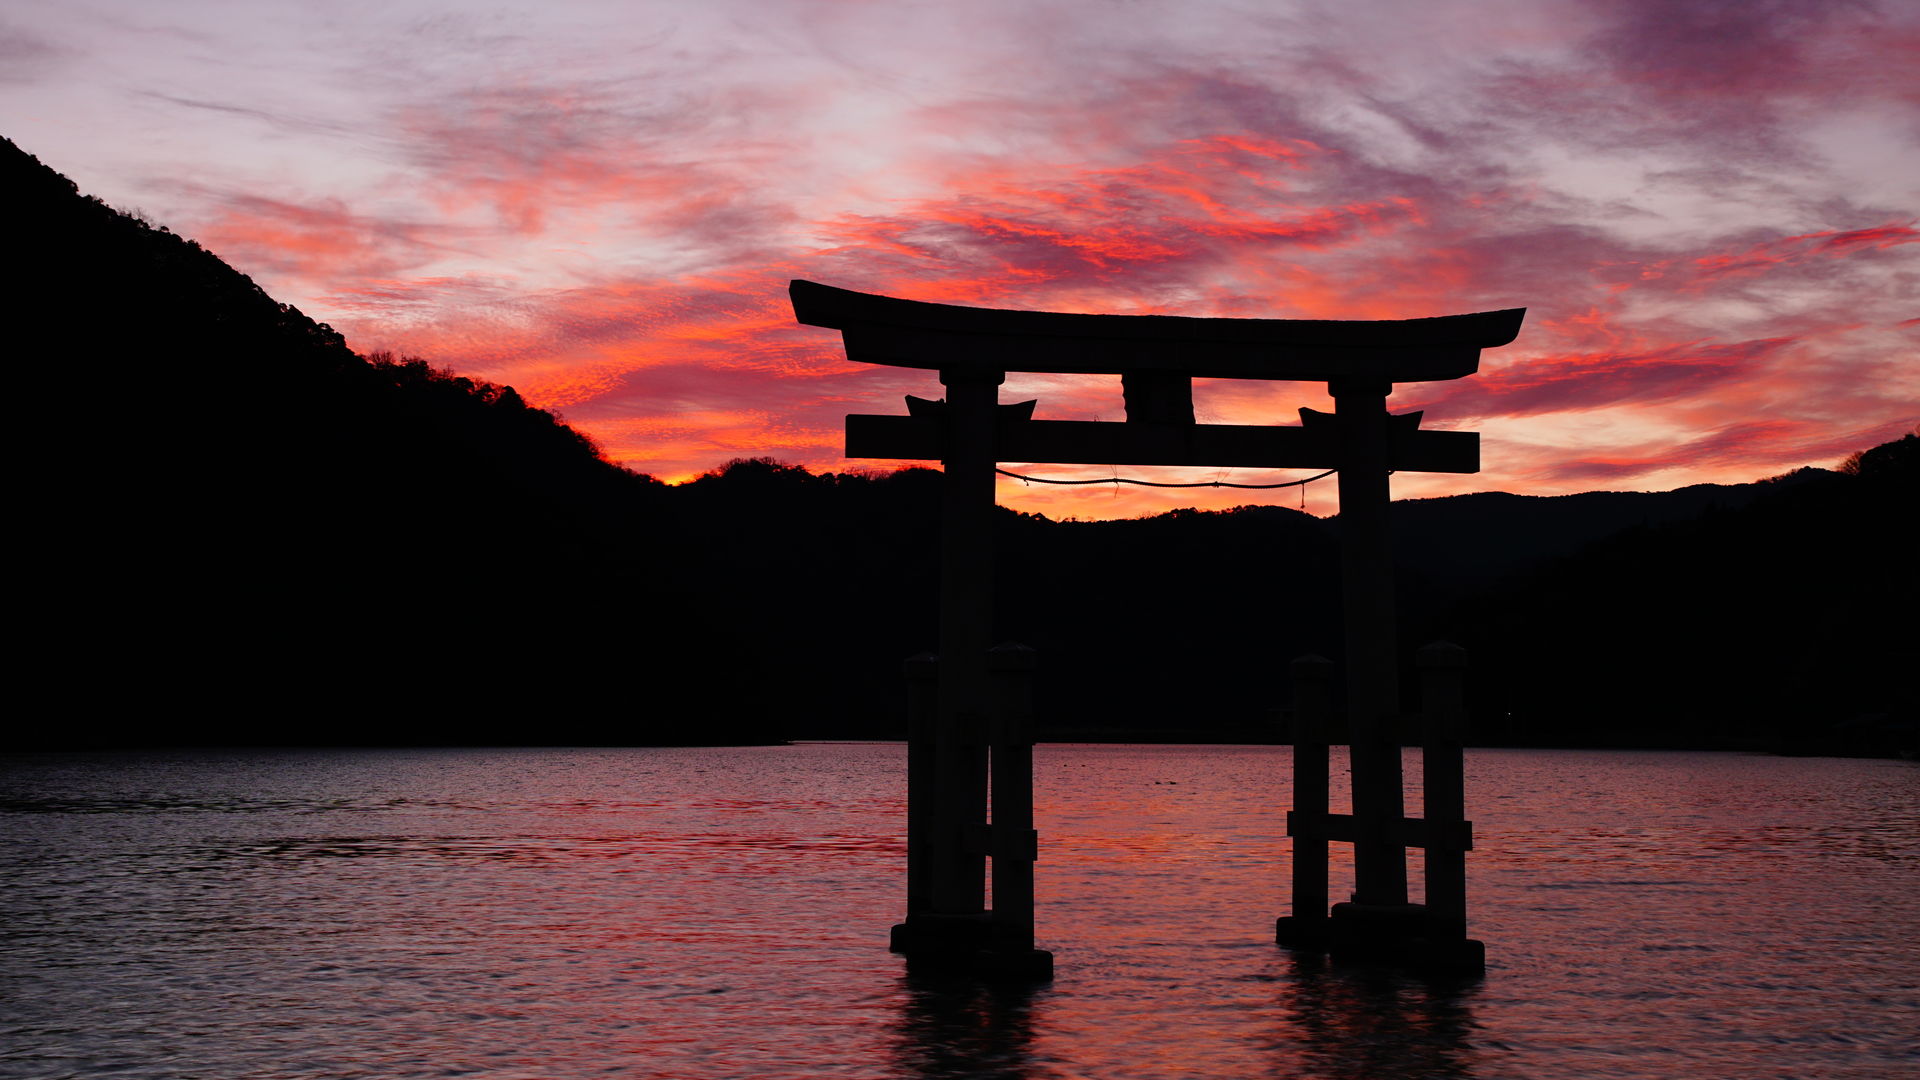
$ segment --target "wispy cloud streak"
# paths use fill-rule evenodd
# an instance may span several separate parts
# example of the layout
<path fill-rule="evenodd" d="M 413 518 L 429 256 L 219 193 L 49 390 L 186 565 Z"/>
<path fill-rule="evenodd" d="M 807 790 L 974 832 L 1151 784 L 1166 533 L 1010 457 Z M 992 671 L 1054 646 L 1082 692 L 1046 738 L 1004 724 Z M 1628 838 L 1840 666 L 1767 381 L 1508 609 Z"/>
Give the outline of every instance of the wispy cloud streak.
<path fill-rule="evenodd" d="M 501 381 L 562 412 L 628 465 L 677 479 L 751 453 L 838 469 L 841 414 L 898 409 L 899 394 L 940 392 L 929 375 L 848 364 L 830 333 L 794 325 L 783 291 L 792 276 L 923 299 L 999 306 L 1242 317 L 1401 318 L 1522 305 L 1531 312 L 1521 338 L 1461 383 L 1403 387 L 1393 405 L 1487 432 L 1487 473 L 1477 477 L 1395 477 L 1409 495 L 1494 487 L 1541 492 L 1740 479 L 1840 457 L 1860 439 L 1912 424 L 1920 321 L 1920 13 L 1905 5 L 1777 0 L 1748 4 L 1492 0 L 1468 13 L 1441 5 L 1198 4 L 1160 10 L 988 0 L 954 10 L 816 0 L 669 6 L 431 9 L 400 0 L 347 21 L 316 11 L 29 7 L 0 28 L 0 99 L 21 122 L 9 135 L 112 201 L 156 214 L 368 349 L 395 349 Z M 1007 486 L 1006 500 L 1029 509 L 1103 516 L 1246 500 L 1244 493 L 1065 492 Z M 1324 404 L 1317 386 L 1205 386 L 1202 412 L 1233 423 L 1290 422 L 1298 404 Z M 1112 380 L 1014 378 L 1006 392 L 1039 396 L 1044 415 L 1119 418 Z"/>

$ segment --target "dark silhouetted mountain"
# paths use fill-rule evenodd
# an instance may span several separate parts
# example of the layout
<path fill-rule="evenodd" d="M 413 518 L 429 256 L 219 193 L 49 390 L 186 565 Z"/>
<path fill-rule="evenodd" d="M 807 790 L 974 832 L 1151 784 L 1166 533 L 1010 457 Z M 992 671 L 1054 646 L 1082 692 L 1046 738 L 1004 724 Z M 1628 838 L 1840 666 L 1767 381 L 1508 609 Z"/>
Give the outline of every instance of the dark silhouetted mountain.
<path fill-rule="evenodd" d="M 1399 564 L 1411 574 L 1442 580 L 1455 590 L 1472 591 L 1523 575 L 1553 560 L 1571 555 L 1598 539 L 1635 527 L 1656 527 L 1745 506 L 1777 486 L 1766 482 L 1735 485 L 1702 484 L 1664 492 L 1593 492 L 1556 496 L 1532 496 L 1493 492 L 1397 501 L 1392 505 L 1392 521 Z"/>
<path fill-rule="evenodd" d="M 1807 470 L 1748 486 L 1754 494 L 1685 518 L 1635 525 L 1461 602 L 1428 626 L 1469 647 L 1475 662 L 1475 711 L 1482 739 L 1532 745 L 1741 745 L 1808 752 L 1885 753 L 1914 750 L 1920 701 L 1913 675 L 1920 650 L 1920 577 L 1915 571 L 1916 458 L 1920 439 L 1910 435 L 1858 455 L 1848 473 Z"/>
<path fill-rule="evenodd" d="M 1271 737 L 1271 712 L 1281 693 L 1274 661 L 1322 645 L 1324 627 L 1337 627 L 1331 541 L 1324 522 L 1282 507 L 1247 507 L 1225 512 L 1180 511 L 1139 520 L 1067 523 L 1001 509 L 996 522 L 996 636 L 1038 648 L 1045 675 L 1038 684 L 1039 705 L 1054 732 L 1155 734 L 1187 738 Z M 738 461 L 668 493 L 684 530 L 715 571 L 706 574 L 712 604 L 736 612 L 764 643 L 755 662 L 783 689 L 782 713 L 791 730 L 819 736 L 898 737 L 904 729 L 902 660 L 937 648 L 940 476 L 919 468 L 886 475 L 815 475 L 799 468 L 756 459 Z"/>
<path fill-rule="evenodd" d="M 1538 744 L 1851 747 L 1842 728 L 1911 711 L 1898 654 L 1913 638 L 1896 598 L 1912 594 L 1899 547 L 1912 479 L 1895 480 L 1884 449 L 1862 456 L 1879 482 L 1812 469 L 1753 484 L 1540 498 L 1479 494 L 1395 504 L 1404 653 L 1440 636 L 1471 647 L 1480 739 Z M 1275 739 L 1274 710 L 1286 701 L 1286 660 L 1309 651 L 1340 659 L 1336 518 L 1326 522 L 1271 505 L 1222 512 L 1180 511 L 1137 520 L 1057 522 L 1004 509 L 998 517 L 996 635 L 1035 646 L 1041 655 L 1040 718 L 1053 737 Z M 882 477 L 818 475 L 763 459 L 737 462 L 667 494 L 698 549 L 729 569 L 709 574 L 716 603 L 747 614 L 782 687 L 793 689 L 785 714 L 798 732 L 826 736 L 898 736 L 902 729 L 899 660 L 937 645 L 938 476 L 922 469 Z M 1788 688 L 1781 644 L 1832 679 Z"/>
<path fill-rule="evenodd" d="M 193 243 L 77 194 L 72 183 L 5 143 L 0 163 L 19 272 L 9 309 L 26 430 L 20 600 L 31 711 L 16 742 L 627 743 L 747 741 L 772 737 L 897 737 L 904 732 L 903 659 L 937 646 L 940 477 L 935 471 L 820 475 L 762 458 L 738 461 L 674 488 L 605 463 L 588 440 L 505 388 L 390 357 L 366 358 Z M 1538 498 L 1494 493 L 1400 502 L 1393 509 L 1404 652 L 1442 635 L 1470 648 L 1475 729 L 1481 741 L 1589 745 L 1739 745 L 1876 752 L 1912 745 L 1914 437 L 1859 453 L 1837 473 L 1810 470 L 1754 484 Z M 1039 720 L 1054 736 L 1274 740 L 1289 659 L 1309 651 L 1340 660 L 1337 522 L 1264 506 L 1100 522 L 1057 521 L 1002 509 L 997 519 L 996 635 L 1040 650 Z"/>
<path fill-rule="evenodd" d="M 1443 636 L 1470 648 L 1477 738 L 1531 745 L 1654 745 L 1885 752 L 1911 744 L 1913 628 L 1911 438 L 1863 454 L 1857 476 L 1811 469 L 1752 484 L 1542 498 L 1472 495 L 1397 505 L 1403 652 Z M 1132 521 L 1058 522 L 1004 510 L 998 516 L 996 634 L 1040 650 L 1040 720 L 1054 738 L 1275 739 L 1274 710 L 1287 700 L 1286 660 L 1309 651 L 1340 659 L 1336 518 L 1325 522 L 1275 506 L 1219 512 L 1180 511 Z M 793 731 L 822 736 L 899 736 L 902 726 L 899 660 L 936 647 L 938 474 L 918 470 L 881 477 L 823 475 L 760 460 L 739 462 L 667 494 L 700 548 L 729 569 L 708 574 L 718 603 L 745 613 L 785 688 Z"/>
<path fill-rule="evenodd" d="M 0 146 L 0 188 L 10 215 L 15 284 L 8 291 L 18 410 L 36 419 L 22 471 L 25 662 L 42 702 L 23 726 L 28 741 L 643 741 L 751 737 L 760 717 L 703 715 L 696 688 L 724 637 L 692 598 L 692 583 L 656 572 L 682 551 L 659 515 L 660 484 L 602 461 L 589 441 L 508 389 L 435 371 L 422 362 L 358 358 L 335 332 L 272 298 L 199 245 L 107 207 L 8 142 Z"/>

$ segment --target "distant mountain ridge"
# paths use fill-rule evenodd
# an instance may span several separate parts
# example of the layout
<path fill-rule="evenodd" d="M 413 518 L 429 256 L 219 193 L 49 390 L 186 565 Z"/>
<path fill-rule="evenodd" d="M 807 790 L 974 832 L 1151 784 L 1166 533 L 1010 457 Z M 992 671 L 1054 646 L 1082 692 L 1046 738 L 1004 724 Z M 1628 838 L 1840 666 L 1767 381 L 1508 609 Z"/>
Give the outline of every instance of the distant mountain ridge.
<path fill-rule="evenodd" d="M 1803 471 L 1767 485 L 1745 506 L 1615 533 L 1512 581 L 1480 591 L 1450 608 L 1439 632 L 1473 644 L 1480 667 L 1483 737 L 1529 742 L 1596 742 L 1623 745 L 1740 745 L 1807 752 L 1916 752 L 1920 701 L 1913 676 L 1920 649 L 1920 579 L 1913 553 L 1920 480 L 1920 435 L 1911 434 L 1858 455 L 1842 472 Z"/>
<path fill-rule="evenodd" d="M 1825 470 L 1809 469 L 1782 477 L 1740 484 L 1700 484 L 1667 491 L 1599 491 L 1550 496 L 1487 492 L 1395 501 L 1391 517 L 1399 563 L 1418 572 L 1450 578 L 1460 588 L 1476 588 L 1519 575 L 1629 528 L 1662 526 L 1716 512 L 1740 509 L 1788 484 L 1801 482 Z"/>
<path fill-rule="evenodd" d="M 337 333 L 273 299 L 198 245 L 82 196 L 68 180 L 4 142 L 0 177 L 24 279 L 8 297 L 17 350 L 16 401 L 35 416 L 18 502 L 25 508 L 20 617 L 34 639 L 21 660 L 42 705 L 15 743 L 634 743 L 899 736 L 904 721 L 900 661 L 936 646 L 939 474 L 825 475 L 763 459 L 739 461 L 673 488 L 602 461 L 590 441 L 505 388 L 439 371 L 420 361 L 356 357 Z M 1913 436 L 1863 453 L 1850 473 L 1807 470 L 1754 484 L 1545 497 L 1484 493 L 1393 504 L 1404 650 L 1444 635 L 1471 650 L 1478 737 L 1521 744 L 1740 745 L 1885 751 L 1914 714 Z M 1040 649 L 1042 724 L 1058 736 L 1274 739 L 1291 656 L 1340 653 L 1337 524 L 1274 505 L 1103 522 L 1058 521 L 1003 510 L 998 517 L 997 635 Z"/>

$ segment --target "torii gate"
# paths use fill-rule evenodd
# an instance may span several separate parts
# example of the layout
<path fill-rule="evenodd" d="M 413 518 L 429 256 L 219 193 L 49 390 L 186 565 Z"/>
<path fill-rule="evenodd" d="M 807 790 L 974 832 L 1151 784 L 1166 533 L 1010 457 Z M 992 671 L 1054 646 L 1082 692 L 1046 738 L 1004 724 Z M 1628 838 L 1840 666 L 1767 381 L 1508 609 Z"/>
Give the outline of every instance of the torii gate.
<path fill-rule="evenodd" d="M 1480 352 L 1516 338 L 1525 309 L 1392 321 L 1285 320 L 1061 313 L 977 308 L 906 300 L 794 280 L 789 293 L 799 323 L 840 330 L 849 360 L 939 371 L 945 402 L 908 398 L 908 416 L 848 415 L 846 457 L 943 461 L 943 547 L 939 654 L 907 662 L 917 687 L 909 746 L 908 912 L 891 937 L 893 950 L 987 972 L 1046 977 L 1052 954 L 1034 948 L 1031 728 L 1026 690 L 1032 651 L 991 642 L 992 522 L 998 461 L 1338 470 L 1353 814 L 1327 813 L 1325 734 L 1295 736 L 1294 913 L 1278 920 L 1277 940 L 1298 948 L 1392 953 L 1394 942 L 1418 943 L 1428 958 L 1453 967 L 1479 967 L 1479 943 L 1465 940 L 1464 861 L 1471 833 L 1457 806 L 1428 822 L 1404 817 L 1393 584 L 1388 529 L 1390 471 L 1478 472 L 1478 433 L 1419 430 L 1420 412 L 1391 417 L 1384 404 L 1395 383 L 1457 379 L 1477 371 Z M 1337 406 L 1331 415 L 1303 408 L 1301 427 L 1196 424 L 1191 404 L 1194 377 L 1325 382 Z M 997 388 L 1008 372 L 1120 375 L 1128 418 L 1123 423 L 1033 420 L 1034 401 L 1000 406 Z M 1351 902 L 1326 909 L 1326 843 L 1331 839 L 1354 843 L 1356 888 Z M 1408 846 L 1429 848 L 1428 907 L 1408 904 Z M 1456 732 L 1428 780 L 1457 804 L 1461 769 Z M 992 909 L 985 907 L 986 859 L 993 857 Z M 1437 857 L 1447 898 L 1433 897 Z"/>

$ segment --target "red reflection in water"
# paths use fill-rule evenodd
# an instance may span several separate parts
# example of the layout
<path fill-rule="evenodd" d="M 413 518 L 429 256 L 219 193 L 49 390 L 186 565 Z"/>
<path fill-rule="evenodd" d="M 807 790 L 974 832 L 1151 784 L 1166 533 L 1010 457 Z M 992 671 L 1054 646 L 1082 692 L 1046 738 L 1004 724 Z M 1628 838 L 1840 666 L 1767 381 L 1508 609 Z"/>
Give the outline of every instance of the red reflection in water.
<path fill-rule="evenodd" d="M 1286 903 L 1289 751 L 1270 747 L 1040 747 L 1036 754 L 1040 942 L 1058 957 L 1052 984 L 1011 991 L 922 978 L 884 948 L 904 894 L 900 745 L 802 746 L 715 750 L 293 752 L 1 763 L 0 974 L 16 987 L 0 1020 L 6 1068 L 27 1075 L 210 1076 L 283 1080 L 462 1072 L 477 1077 L 1100 1077 L 1526 1077 L 1530 1080 L 1749 1076 L 1886 1077 L 1911 1064 L 1920 914 L 1920 789 L 1912 763 L 1808 761 L 1707 754 L 1471 752 L 1467 801 L 1478 839 L 1469 867 L 1472 933 L 1488 943 L 1489 973 L 1481 983 L 1452 987 L 1304 963 L 1271 944 L 1271 925 Z"/>

